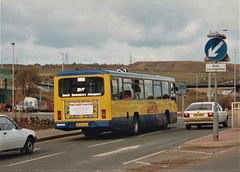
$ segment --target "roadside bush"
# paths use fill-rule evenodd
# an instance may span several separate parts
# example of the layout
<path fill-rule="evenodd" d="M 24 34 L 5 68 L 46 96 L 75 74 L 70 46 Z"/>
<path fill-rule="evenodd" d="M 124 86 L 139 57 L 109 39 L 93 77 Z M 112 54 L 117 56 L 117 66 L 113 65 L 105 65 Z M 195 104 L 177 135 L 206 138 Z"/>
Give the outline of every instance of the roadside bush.
<path fill-rule="evenodd" d="M 48 119 L 44 119 L 37 117 L 33 117 L 27 118 L 19 117 L 21 118 L 14 117 L 13 120 L 15 123 L 21 127 L 31 129 L 35 131 L 40 130 L 54 128 L 54 120 Z"/>

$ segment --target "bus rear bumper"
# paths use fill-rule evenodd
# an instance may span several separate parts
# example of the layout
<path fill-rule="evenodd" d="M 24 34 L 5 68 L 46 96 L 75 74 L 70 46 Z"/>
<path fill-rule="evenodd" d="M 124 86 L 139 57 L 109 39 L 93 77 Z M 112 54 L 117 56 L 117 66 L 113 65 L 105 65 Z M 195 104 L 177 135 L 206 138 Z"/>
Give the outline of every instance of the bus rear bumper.
<path fill-rule="evenodd" d="M 73 122 L 56 122 L 54 123 L 54 127 L 55 129 L 70 130 L 86 128 L 111 128 L 111 121 L 75 121 Z"/>

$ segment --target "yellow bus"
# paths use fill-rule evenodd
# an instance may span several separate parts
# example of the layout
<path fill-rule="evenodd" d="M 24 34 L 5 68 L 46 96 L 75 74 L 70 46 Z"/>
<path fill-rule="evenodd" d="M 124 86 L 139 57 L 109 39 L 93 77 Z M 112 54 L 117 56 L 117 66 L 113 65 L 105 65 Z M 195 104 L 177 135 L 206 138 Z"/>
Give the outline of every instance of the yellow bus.
<path fill-rule="evenodd" d="M 174 78 L 151 75 L 131 73 L 126 73 L 114 71 L 98 69 L 93 70 L 83 70 L 65 71 L 54 74 L 54 112 L 55 128 L 62 130 L 70 130 L 81 129 L 85 136 L 89 137 L 98 135 L 105 131 L 124 130 L 128 130 L 134 135 L 138 134 L 140 130 L 149 127 L 163 126 L 166 127 L 170 124 L 177 122 L 177 111 L 175 85 L 175 80 Z"/>

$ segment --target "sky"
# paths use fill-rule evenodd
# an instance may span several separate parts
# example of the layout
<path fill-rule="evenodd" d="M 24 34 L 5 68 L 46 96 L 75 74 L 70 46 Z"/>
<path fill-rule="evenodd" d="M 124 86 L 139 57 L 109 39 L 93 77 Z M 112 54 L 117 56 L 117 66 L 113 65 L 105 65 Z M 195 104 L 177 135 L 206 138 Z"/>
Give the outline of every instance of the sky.
<path fill-rule="evenodd" d="M 37 63 L 42 65 L 49 64 L 62 64 L 62 53 L 64 53 L 64 63 L 71 64 L 75 63 L 90 64 L 96 63 L 101 64 L 123 64 L 127 65 L 131 62 L 144 61 L 204 61 L 205 54 L 204 47 L 209 39 L 207 36 L 212 30 L 226 35 L 227 52 L 231 59 L 230 63 L 234 63 L 235 54 L 239 63 L 239 49 L 239 15 L 240 4 L 239 0 L 43 0 L 39 1 L 27 0 L 1 0 L 1 57 L 3 64 L 9 64 L 13 62 L 13 48 L 10 43 L 15 43 L 14 50 L 14 63 L 27 65 Z M 228 29 L 228 31 L 220 31 L 224 29 Z"/>

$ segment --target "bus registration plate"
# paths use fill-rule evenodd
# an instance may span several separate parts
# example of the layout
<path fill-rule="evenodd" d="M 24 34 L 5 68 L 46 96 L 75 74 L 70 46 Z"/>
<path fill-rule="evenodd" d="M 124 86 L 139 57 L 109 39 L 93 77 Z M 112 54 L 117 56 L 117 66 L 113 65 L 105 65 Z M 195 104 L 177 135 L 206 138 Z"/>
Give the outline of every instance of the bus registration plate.
<path fill-rule="evenodd" d="M 76 126 L 88 126 L 88 123 L 76 123 Z"/>

